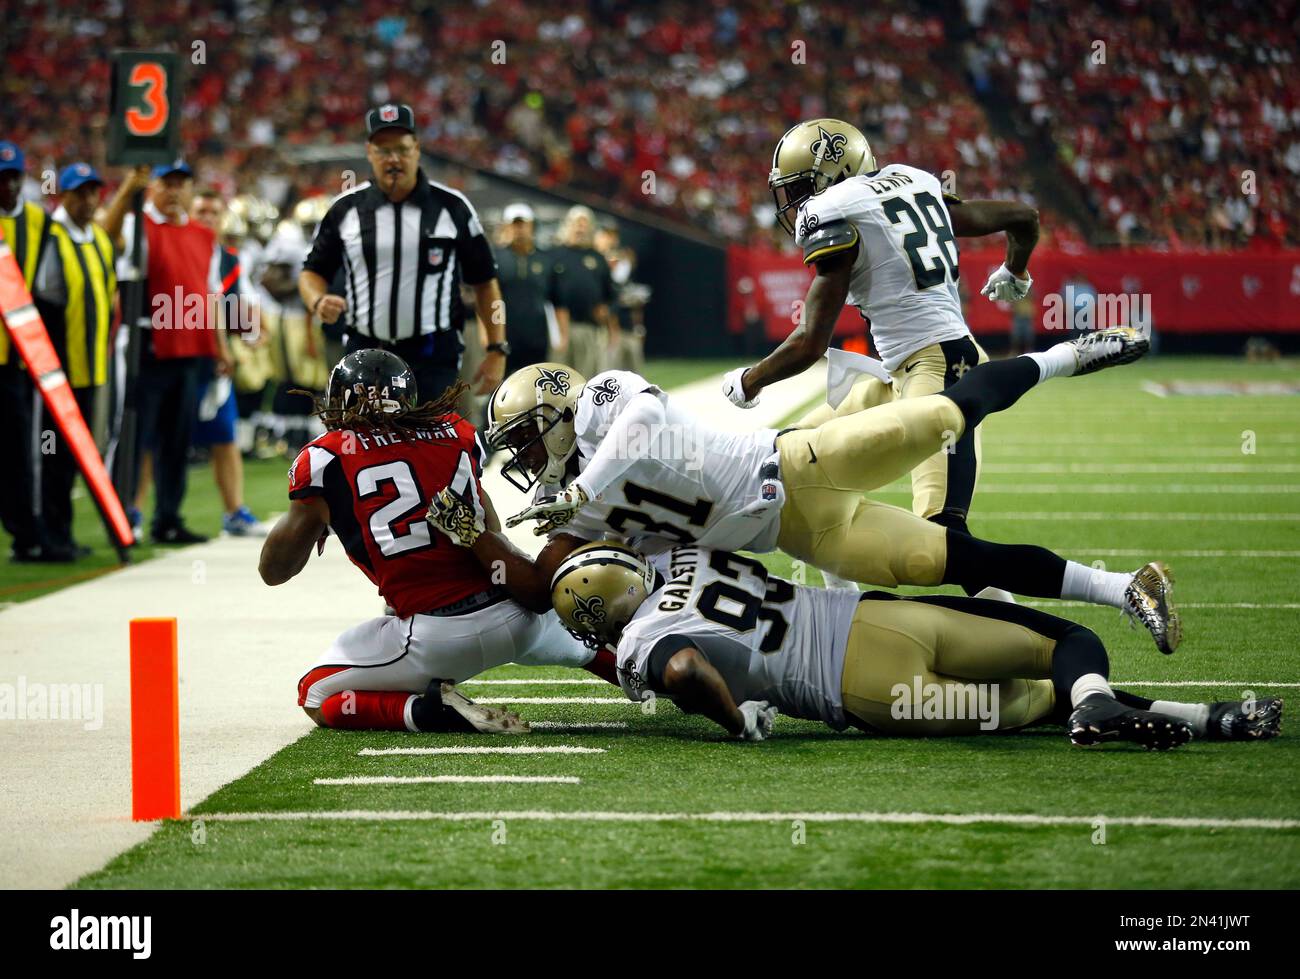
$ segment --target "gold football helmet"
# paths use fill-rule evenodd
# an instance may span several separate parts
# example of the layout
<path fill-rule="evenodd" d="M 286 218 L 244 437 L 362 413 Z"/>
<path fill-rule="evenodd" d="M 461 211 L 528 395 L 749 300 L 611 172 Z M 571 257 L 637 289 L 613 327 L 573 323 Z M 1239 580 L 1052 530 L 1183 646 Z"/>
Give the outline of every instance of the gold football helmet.
<path fill-rule="evenodd" d="M 864 135 L 855 127 L 841 120 L 822 118 L 801 122 L 786 132 L 776 146 L 768 183 L 777 207 L 777 220 L 789 234 L 794 235 L 798 209 L 805 201 L 846 178 L 874 171 L 877 167 L 873 153 Z"/>
<path fill-rule="evenodd" d="M 655 571 L 641 554 L 613 540 L 603 540 L 579 546 L 559 565 L 552 579 L 552 603 L 561 621 L 572 634 L 593 648 L 617 644 L 623 630 L 655 587 Z"/>
<path fill-rule="evenodd" d="M 488 403 L 486 441 L 491 450 L 509 452 L 509 461 L 502 467 L 502 475 L 519 490 L 527 492 L 540 481 L 546 484 L 562 484 L 567 464 L 576 449 L 574 418 L 578 396 L 587 379 L 568 366 L 556 363 L 543 363 L 520 369 L 505 379 L 492 395 Z"/>

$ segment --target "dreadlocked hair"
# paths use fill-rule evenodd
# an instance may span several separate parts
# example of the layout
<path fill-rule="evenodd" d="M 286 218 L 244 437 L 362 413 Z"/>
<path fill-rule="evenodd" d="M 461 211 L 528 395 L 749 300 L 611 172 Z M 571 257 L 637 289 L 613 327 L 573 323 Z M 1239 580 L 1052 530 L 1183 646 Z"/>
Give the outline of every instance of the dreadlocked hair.
<path fill-rule="evenodd" d="M 422 403 L 412 408 L 403 407 L 394 412 L 384 412 L 377 402 L 372 400 L 359 401 L 348 407 L 332 404 L 316 393 L 295 388 L 288 393 L 309 396 L 313 402 L 313 412 L 328 430 L 333 430 L 366 427 L 383 431 L 416 431 L 433 427 L 454 411 L 456 403 L 469 386 L 463 382 L 457 382 L 446 389 L 436 399 Z"/>

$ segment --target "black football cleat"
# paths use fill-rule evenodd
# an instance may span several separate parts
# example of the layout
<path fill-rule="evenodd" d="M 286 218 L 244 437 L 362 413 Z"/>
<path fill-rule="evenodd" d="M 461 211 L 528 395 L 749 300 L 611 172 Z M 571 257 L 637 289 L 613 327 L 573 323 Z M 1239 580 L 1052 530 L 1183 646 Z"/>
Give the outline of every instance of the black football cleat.
<path fill-rule="evenodd" d="M 431 732 L 500 734 L 522 734 L 531 732 L 528 724 L 512 711 L 506 709 L 477 704 L 458 692 L 454 684 L 435 678 L 429 684 L 425 694 L 412 704 L 411 717 L 419 730 Z"/>
<path fill-rule="evenodd" d="M 1206 736 L 1210 740 L 1249 741 L 1272 739 L 1280 733 L 1283 704 L 1282 698 L 1261 698 L 1253 701 L 1231 702 L 1218 702 L 1211 704 Z"/>
<path fill-rule="evenodd" d="M 1127 707 L 1111 697 L 1098 693 L 1086 697 L 1070 715 L 1068 726 L 1070 740 L 1074 745 L 1090 746 L 1117 741 L 1133 742 L 1151 750 L 1168 750 L 1185 744 L 1192 739 L 1192 730 L 1186 722 L 1168 715 Z"/>

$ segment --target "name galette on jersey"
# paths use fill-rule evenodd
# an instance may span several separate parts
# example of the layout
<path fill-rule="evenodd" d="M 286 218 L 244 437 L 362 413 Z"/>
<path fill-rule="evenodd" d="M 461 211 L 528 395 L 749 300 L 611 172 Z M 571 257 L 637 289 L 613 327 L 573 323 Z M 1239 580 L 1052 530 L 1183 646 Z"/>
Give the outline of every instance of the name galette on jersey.
<path fill-rule="evenodd" d="M 886 368 L 895 371 L 906 357 L 925 346 L 970 335 L 962 311 L 958 289 L 959 253 L 941 183 L 932 173 L 900 164 L 891 164 L 871 173 L 846 179 L 804 202 L 796 223 L 796 240 L 808 265 L 856 248 L 847 300 L 869 320 L 874 344 Z"/>
<path fill-rule="evenodd" d="M 647 661 L 663 643 L 669 653 L 688 647 L 699 649 L 723 678 L 735 702 L 766 700 L 786 715 L 822 721 L 839 729 L 847 726 L 842 711 L 841 685 L 845 648 L 859 594 L 851 590 L 810 588 L 771 575 L 760 561 L 731 552 L 697 547 L 675 547 L 653 559 L 665 582 L 643 603 L 622 634 L 616 653 L 619 682 L 630 700 L 646 699 Z"/>

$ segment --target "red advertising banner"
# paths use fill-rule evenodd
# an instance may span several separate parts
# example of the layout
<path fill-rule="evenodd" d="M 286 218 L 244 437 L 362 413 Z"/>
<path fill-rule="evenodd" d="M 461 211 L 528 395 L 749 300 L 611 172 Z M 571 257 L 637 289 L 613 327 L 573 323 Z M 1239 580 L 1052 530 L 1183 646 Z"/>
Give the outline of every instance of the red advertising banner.
<path fill-rule="evenodd" d="M 1300 332 L 1300 251 L 1251 251 L 1227 253 L 1173 253 L 1142 250 L 1093 251 L 1077 254 L 1056 250 L 1037 250 L 1031 261 L 1035 331 L 1070 328 L 1071 311 L 1089 309 L 1098 325 L 1126 325 L 1146 322 L 1163 333 L 1266 332 Z M 747 324 L 761 319 L 768 339 L 781 340 L 794 328 L 811 273 L 797 256 L 767 249 L 732 246 L 728 254 L 728 328 L 741 333 Z M 961 289 L 966 319 L 975 333 L 1004 333 L 1010 329 L 1011 305 L 991 302 L 978 294 L 990 272 L 1002 263 L 1006 251 L 1001 246 L 960 250 Z M 846 308 L 837 325 L 836 336 L 862 334 L 864 323 L 856 309 Z"/>

